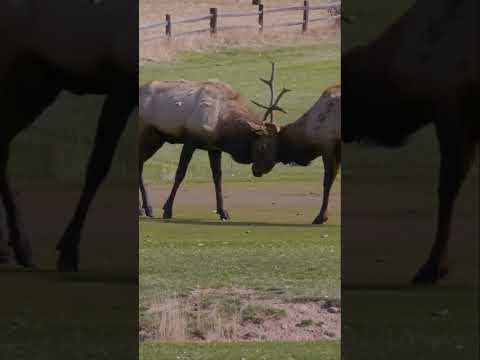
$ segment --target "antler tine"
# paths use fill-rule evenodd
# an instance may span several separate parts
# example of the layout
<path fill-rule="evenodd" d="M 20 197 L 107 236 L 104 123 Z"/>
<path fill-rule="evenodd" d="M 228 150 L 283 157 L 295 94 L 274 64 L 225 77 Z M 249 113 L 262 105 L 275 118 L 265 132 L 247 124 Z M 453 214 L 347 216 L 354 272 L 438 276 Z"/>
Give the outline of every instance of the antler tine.
<path fill-rule="evenodd" d="M 275 93 L 275 84 L 274 84 L 276 72 L 276 64 L 273 62 L 271 62 L 272 68 L 270 84 L 269 84 L 271 96 L 270 103 L 270 107 L 272 107 L 274 103 Z M 273 110 L 270 114 L 270 122 L 274 123 L 273 122 Z M 264 117 L 264 122 L 266 119 L 266 117 Z"/>
<path fill-rule="evenodd" d="M 270 101 L 270 106 L 266 106 L 259 103 L 253 100 L 251 100 L 252 103 L 266 110 L 267 110 L 263 118 L 263 122 L 265 122 L 269 115 L 270 117 L 270 121 L 272 124 L 274 119 L 273 115 L 274 111 L 279 111 L 286 114 L 287 112 L 282 108 L 278 104 L 283 96 L 292 90 L 285 88 L 284 87 L 276 99 L 275 98 L 275 86 L 274 86 L 276 70 L 276 64 L 273 62 L 271 62 L 272 66 L 272 70 L 270 80 L 265 80 L 267 79 L 260 78 L 260 80 L 269 86 L 271 96 Z"/>
<path fill-rule="evenodd" d="M 270 79 L 271 80 L 267 80 L 263 78 L 259 79 L 268 86 L 270 90 L 270 96 L 271 94 L 270 101 L 270 106 L 266 106 L 259 103 L 253 100 L 251 100 L 251 102 L 260 107 L 268 111 L 273 105 L 274 104 L 275 92 L 274 80 L 275 81 L 276 66 L 274 62 L 271 62 L 272 68 Z M 273 121 L 273 114 L 272 117 L 271 121 Z M 264 120 L 264 122 L 266 118 L 265 116 Z"/>
<path fill-rule="evenodd" d="M 264 117 L 264 122 L 267 118 L 269 114 L 271 118 L 270 122 L 273 123 L 273 113 L 275 110 L 281 112 L 285 114 L 287 113 L 284 109 L 279 106 L 278 105 L 278 104 L 283 96 L 287 93 L 293 90 L 285 88 L 284 88 L 283 88 L 279 95 L 268 110 L 267 111 Z"/>
<path fill-rule="evenodd" d="M 269 107 L 259 103 L 254 100 L 251 100 L 252 103 L 266 110 L 270 109 L 269 108 Z"/>

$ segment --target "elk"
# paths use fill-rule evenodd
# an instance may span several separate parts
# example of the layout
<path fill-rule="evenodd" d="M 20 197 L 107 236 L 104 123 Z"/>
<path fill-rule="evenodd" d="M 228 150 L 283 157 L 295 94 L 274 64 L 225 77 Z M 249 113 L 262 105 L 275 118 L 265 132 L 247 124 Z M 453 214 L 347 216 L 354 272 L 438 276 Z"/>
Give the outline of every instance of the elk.
<path fill-rule="evenodd" d="M 9 157 L 9 145 L 16 136 L 34 122 L 41 113 L 54 102 L 58 94 L 63 90 L 79 95 L 90 94 L 107 95 L 98 122 L 93 151 L 90 157 L 84 187 L 74 214 L 57 246 L 59 252 L 57 267 L 59 271 L 78 271 L 79 258 L 78 251 L 83 226 L 92 201 L 110 168 L 115 149 L 129 116 L 138 104 L 138 32 L 137 3 L 130 0 L 82 2 L 78 1 L 71 2 L 31 0 L 27 1 L 2 1 L 0 7 L 0 37 L 2 44 L 2 55 L 0 59 L 0 107 L 2 111 L 2 127 L 0 133 L 0 198 L 3 202 L 9 233 L 9 244 L 13 249 L 16 261 L 20 265 L 28 267 L 33 265 L 31 249 L 19 223 L 19 214 L 7 176 L 7 165 Z"/>
<path fill-rule="evenodd" d="M 277 131 L 273 124 L 264 123 L 259 115 L 249 109 L 240 94 L 227 84 L 216 80 L 204 81 L 195 81 L 179 80 L 177 81 L 152 81 L 140 87 L 139 94 L 139 154 L 140 188 L 145 211 L 148 216 L 153 216 L 147 193 L 142 178 L 143 164 L 167 142 L 173 144 L 178 143 L 183 145 L 173 187 L 169 196 L 163 207 L 163 219 L 172 218 L 174 200 L 179 187 L 184 178 L 191 158 L 196 149 L 207 150 L 216 194 L 217 212 L 221 220 L 228 220 L 230 216 L 223 206 L 221 160 L 223 152 L 230 154 L 233 160 L 241 164 L 252 164 L 253 172 L 258 170 L 254 150 L 261 138 Z M 286 111 L 277 105 L 288 89 L 283 89 L 275 100 L 272 94 L 270 107 L 266 107 L 265 119 L 275 111 Z M 274 64 L 272 64 L 272 77 L 270 81 L 273 85 Z"/>
<path fill-rule="evenodd" d="M 428 124 L 434 123 L 440 148 L 440 163 L 438 194 L 439 203 L 437 218 L 436 237 L 427 260 L 419 269 L 413 279 L 414 283 L 433 283 L 447 275 L 448 271 L 447 251 L 454 204 L 460 188 L 471 166 L 480 137 L 480 126 L 477 101 L 480 88 L 478 68 L 478 58 L 473 50 L 476 44 L 471 44 L 467 41 L 455 41 L 461 36 L 472 33 L 471 23 L 467 19 L 471 12 L 469 1 L 444 0 L 436 3 L 433 9 L 426 1 L 418 1 L 400 18 L 376 39 L 368 44 L 350 49 L 342 57 L 343 92 L 346 98 L 342 122 L 342 140 L 347 143 L 366 141 L 380 146 L 396 148 L 404 145 L 409 136 Z M 448 48 L 449 54 L 441 53 Z"/>
<path fill-rule="evenodd" d="M 274 136 L 264 136 L 257 146 L 258 156 L 263 162 L 257 160 L 257 164 L 262 164 L 258 168 L 254 167 L 253 172 L 255 176 L 260 177 L 270 171 L 276 163 L 291 164 L 303 166 L 307 166 L 315 159 L 321 156 L 324 164 L 324 185 L 322 205 L 318 216 L 314 219 L 313 224 L 324 224 L 328 219 L 328 206 L 330 190 L 338 172 L 341 161 L 341 90 L 339 84 L 326 89 L 314 105 L 301 117 L 297 120 L 284 126 L 277 126 Z"/>

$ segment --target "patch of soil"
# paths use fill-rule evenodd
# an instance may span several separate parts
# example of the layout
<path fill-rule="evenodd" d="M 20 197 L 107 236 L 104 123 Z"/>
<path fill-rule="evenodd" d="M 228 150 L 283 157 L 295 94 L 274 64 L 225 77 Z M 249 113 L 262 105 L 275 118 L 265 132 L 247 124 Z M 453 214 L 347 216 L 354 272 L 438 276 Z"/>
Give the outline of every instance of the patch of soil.
<path fill-rule="evenodd" d="M 338 339 L 341 335 L 341 309 L 339 301 L 330 301 L 323 299 L 307 298 L 303 301 L 298 300 L 293 301 L 278 299 L 267 299 L 254 291 L 246 289 L 210 289 L 206 290 L 197 290 L 181 298 L 169 298 L 150 305 L 144 315 L 140 325 L 140 339 L 145 340 L 149 339 L 160 341 L 203 341 L 207 342 L 224 341 L 307 341 L 323 339 Z"/>
<path fill-rule="evenodd" d="M 257 209 L 257 210 L 274 211 L 278 209 L 299 209 L 303 212 L 310 211 L 313 216 L 317 214 L 321 205 L 322 188 L 320 180 L 318 184 L 313 182 L 288 182 L 261 184 L 242 183 L 238 184 L 224 184 L 223 192 L 225 201 L 225 206 L 227 210 Z M 215 194 L 211 184 L 196 184 L 194 185 L 182 186 L 176 196 L 174 208 L 174 218 L 176 218 L 175 213 L 187 208 L 203 209 L 207 211 L 215 209 Z M 156 210 L 155 216 L 160 217 L 163 204 L 168 197 L 171 190 L 171 185 L 147 185 L 153 206 Z M 340 192 L 335 187 L 330 194 L 329 207 L 329 224 L 336 224 L 340 222 Z M 311 218 L 300 220 L 311 222 Z"/>

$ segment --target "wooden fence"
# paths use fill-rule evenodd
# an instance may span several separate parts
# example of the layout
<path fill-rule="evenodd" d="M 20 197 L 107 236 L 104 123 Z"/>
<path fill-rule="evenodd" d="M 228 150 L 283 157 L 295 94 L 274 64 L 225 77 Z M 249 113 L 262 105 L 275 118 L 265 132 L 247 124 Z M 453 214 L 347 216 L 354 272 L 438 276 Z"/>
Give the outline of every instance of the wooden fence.
<path fill-rule="evenodd" d="M 307 32 L 310 23 L 322 21 L 335 20 L 340 18 L 340 2 L 324 4 L 324 5 L 311 6 L 308 0 L 303 1 L 303 5 L 268 9 L 259 1 L 252 0 L 254 4 L 258 4 L 258 10 L 249 12 L 219 12 L 217 8 L 211 8 L 209 15 L 199 17 L 176 20 L 174 21 L 170 14 L 166 14 L 164 21 L 141 25 L 138 30 L 143 31 L 164 27 L 165 31 L 165 36 L 169 39 L 182 36 L 208 32 L 213 35 L 222 30 L 237 29 L 246 29 L 250 28 L 255 29 L 260 32 L 263 32 L 265 28 L 270 28 L 296 26 L 301 26 L 303 32 Z M 303 20 L 295 22 L 286 22 L 265 26 L 264 21 L 266 14 L 282 12 L 288 12 L 291 11 L 303 11 Z M 241 25 L 219 26 L 218 18 L 237 18 L 240 17 L 258 17 L 258 25 Z M 200 22 L 209 20 L 209 27 L 197 30 L 189 31 L 178 33 L 173 32 L 174 25 Z M 329 15 L 315 18 L 310 17 L 310 13 L 317 10 L 324 10 L 328 11 Z M 144 39 L 140 41 L 150 41 L 164 36 L 157 36 Z"/>

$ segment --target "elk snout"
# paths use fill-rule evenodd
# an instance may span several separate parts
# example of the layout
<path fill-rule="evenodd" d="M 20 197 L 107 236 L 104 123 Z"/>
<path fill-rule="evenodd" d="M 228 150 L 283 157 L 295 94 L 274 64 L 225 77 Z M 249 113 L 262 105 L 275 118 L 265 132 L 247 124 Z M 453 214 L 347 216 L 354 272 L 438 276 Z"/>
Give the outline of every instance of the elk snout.
<path fill-rule="evenodd" d="M 256 177 L 262 177 L 263 173 L 254 165 L 256 164 L 252 165 L 252 172 L 255 178 Z"/>

